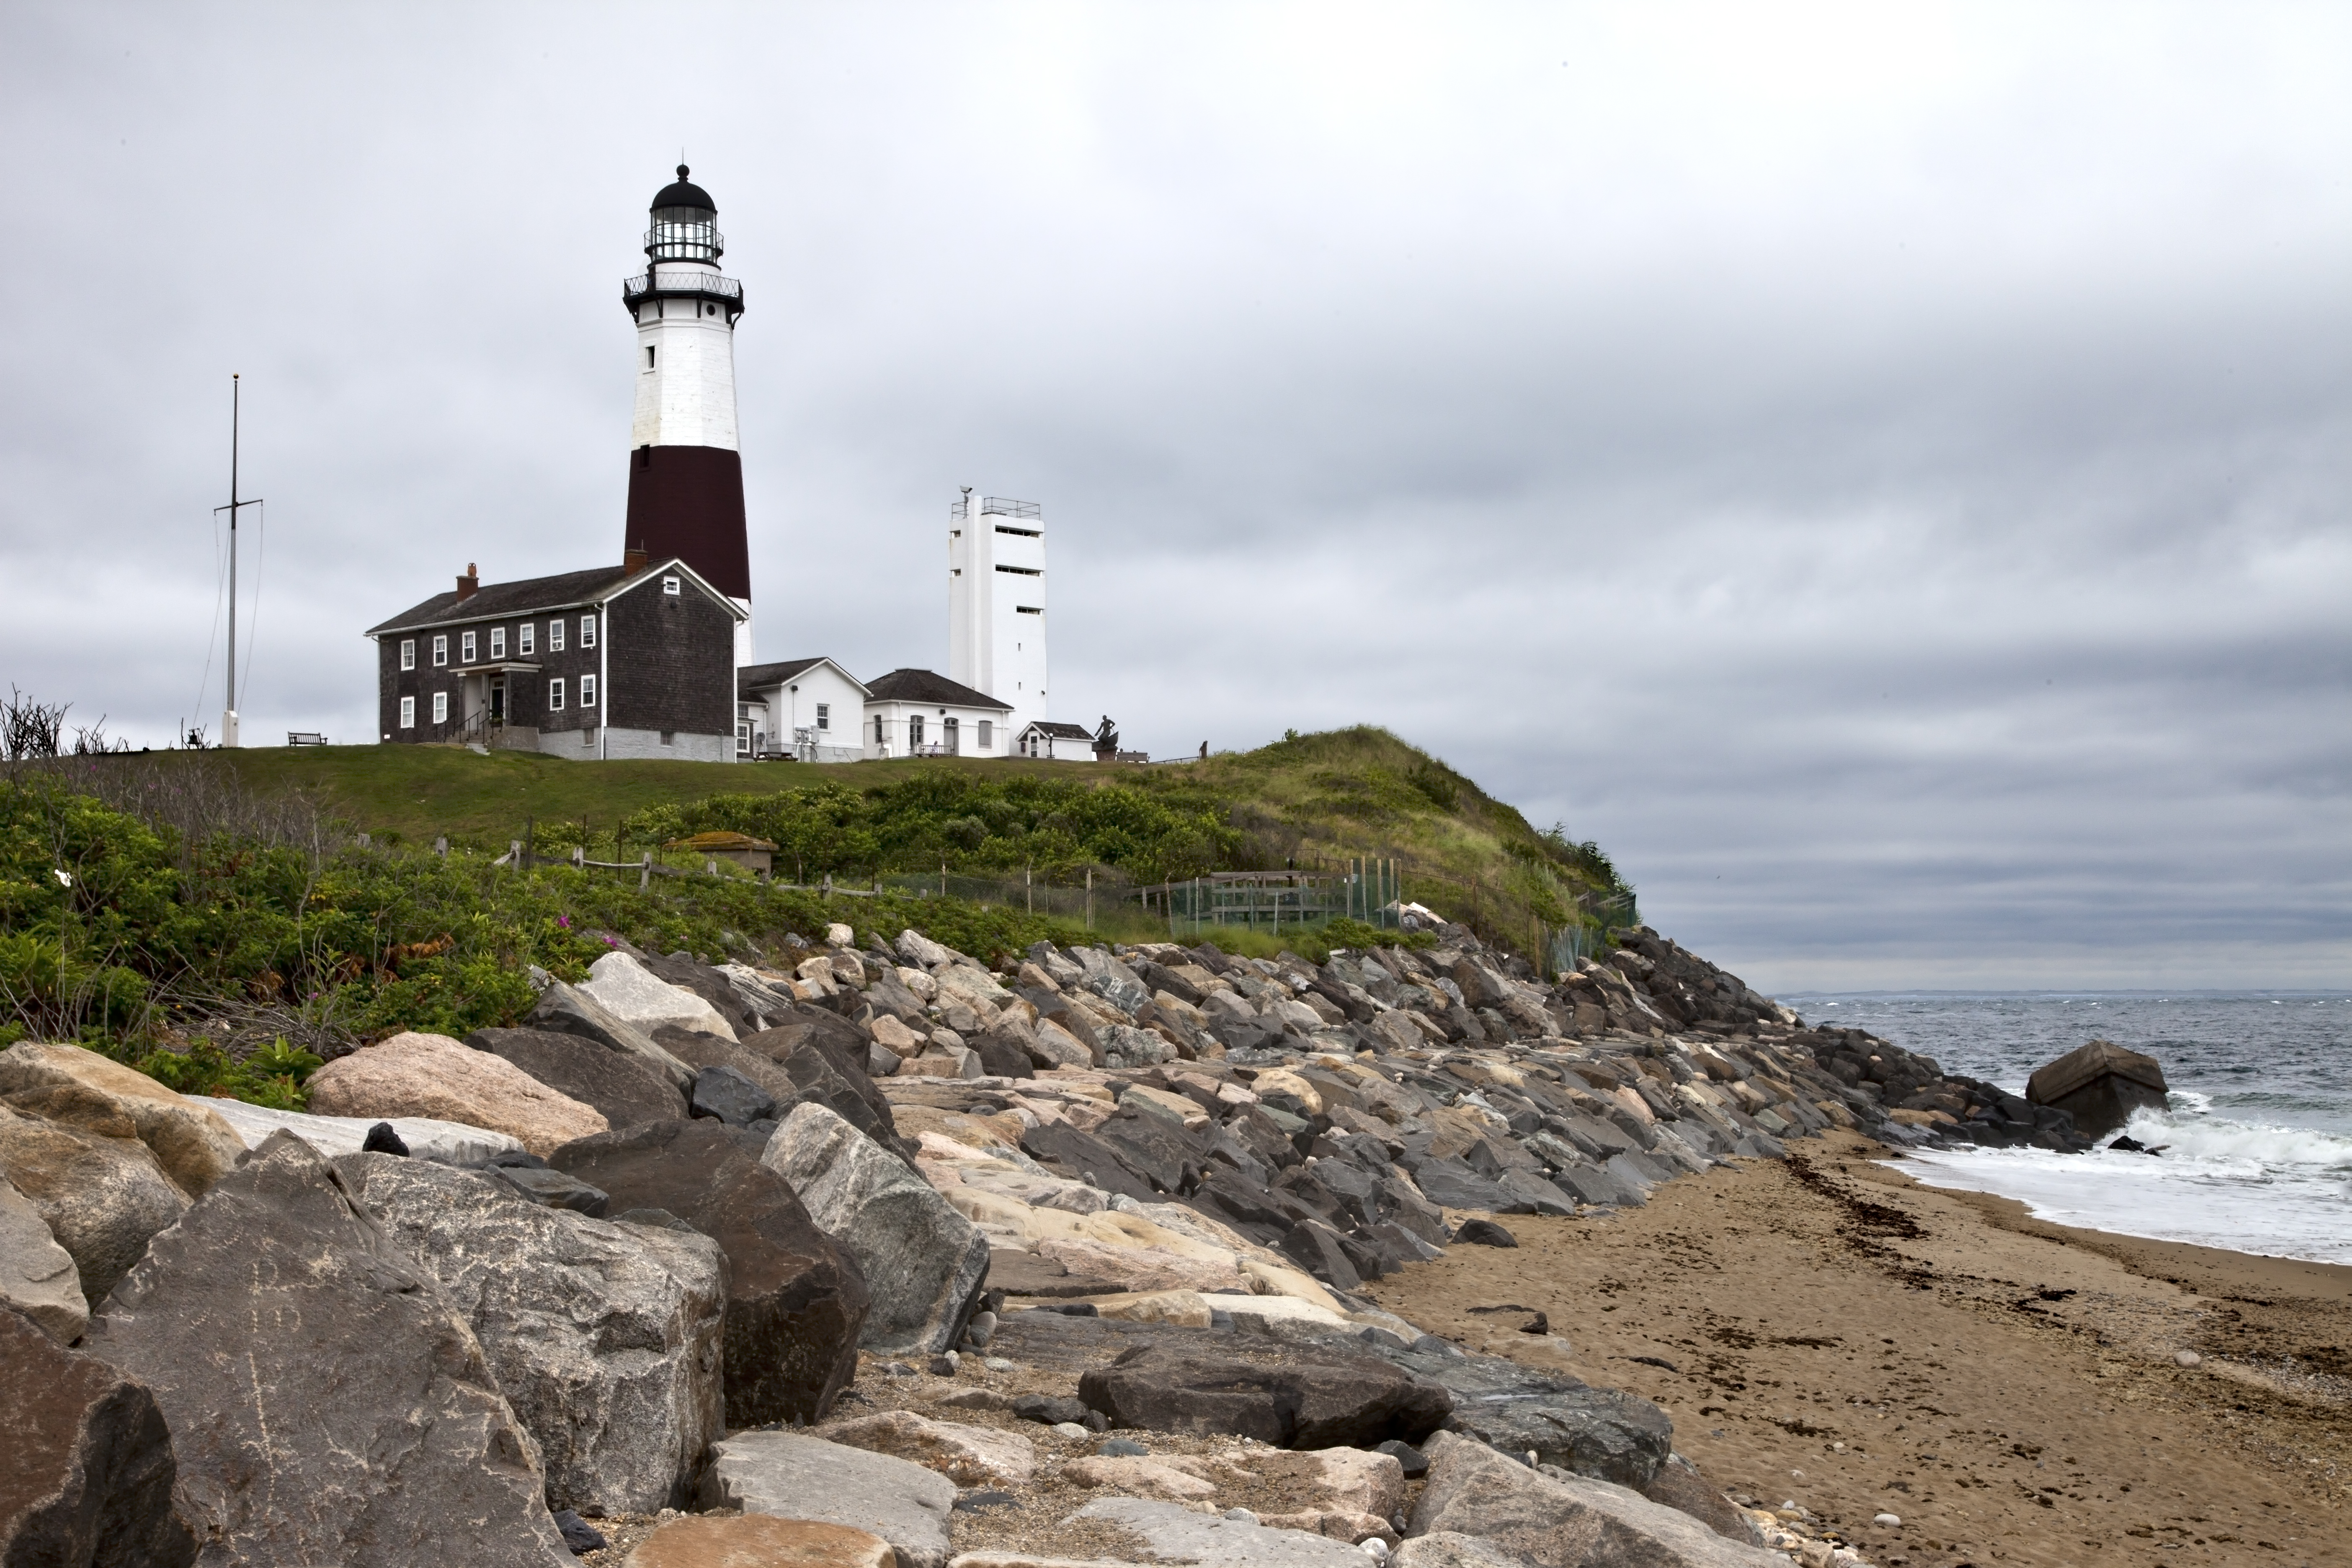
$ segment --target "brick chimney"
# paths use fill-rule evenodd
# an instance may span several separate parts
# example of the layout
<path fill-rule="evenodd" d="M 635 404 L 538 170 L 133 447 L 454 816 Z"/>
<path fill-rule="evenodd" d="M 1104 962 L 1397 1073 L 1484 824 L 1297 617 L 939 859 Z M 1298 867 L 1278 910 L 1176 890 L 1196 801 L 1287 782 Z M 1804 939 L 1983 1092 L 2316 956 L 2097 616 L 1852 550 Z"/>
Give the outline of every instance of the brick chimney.
<path fill-rule="evenodd" d="M 479 590 L 479 581 L 477 563 L 469 563 L 467 573 L 456 577 L 456 588 L 457 598 L 461 602 L 470 598 Z"/>
<path fill-rule="evenodd" d="M 625 550 L 624 562 L 624 570 L 627 572 L 635 572 L 642 570 L 648 564 L 648 553 L 641 549 L 630 548 Z"/>

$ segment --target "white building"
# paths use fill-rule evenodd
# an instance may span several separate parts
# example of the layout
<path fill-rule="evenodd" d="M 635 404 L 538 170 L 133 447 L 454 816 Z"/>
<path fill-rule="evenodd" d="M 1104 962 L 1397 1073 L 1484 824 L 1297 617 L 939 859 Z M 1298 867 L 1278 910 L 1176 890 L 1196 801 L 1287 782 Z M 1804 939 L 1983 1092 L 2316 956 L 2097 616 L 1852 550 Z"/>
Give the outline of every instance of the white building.
<path fill-rule="evenodd" d="M 1013 754 L 1032 759 L 1084 762 L 1097 761 L 1093 733 L 1079 725 L 1046 721 L 1032 721 L 1014 733 Z"/>
<path fill-rule="evenodd" d="M 1008 705 L 1007 721 L 1013 731 L 1048 715 L 1045 540 L 1040 505 L 993 497 L 975 500 L 968 487 L 951 509 L 949 545 L 950 626 L 949 679 Z"/>
<path fill-rule="evenodd" d="M 866 755 L 876 758 L 970 755 L 1000 757 L 1006 755 L 1013 732 L 1008 722 L 1011 710 L 1005 702 L 927 670 L 899 668 L 867 684 L 868 697 L 865 706 Z"/>
<path fill-rule="evenodd" d="M 747 667 L 739 672 L 738 754 L 746 757 L 791 756 L 808 763 L 856 762 L 867 755 L 866 713 L 871 691 L 835 660 L 821 657 Z"/>

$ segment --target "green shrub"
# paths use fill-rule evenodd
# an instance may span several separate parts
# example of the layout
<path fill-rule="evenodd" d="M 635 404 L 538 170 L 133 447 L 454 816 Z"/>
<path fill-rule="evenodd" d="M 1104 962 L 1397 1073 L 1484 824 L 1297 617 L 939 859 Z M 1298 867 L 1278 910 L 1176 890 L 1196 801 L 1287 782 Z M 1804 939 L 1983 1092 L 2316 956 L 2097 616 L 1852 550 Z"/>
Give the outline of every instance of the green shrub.
<path fill-rule="evenodd" d="M 132 1064 L 140 1070 L 182 1094 L 235 1099 L 271 1109 L 298 1111 L 307 1109 L 306 1079 L 323 1063 L 318 1056 L 291 1047 L 282 1037 L 237 1061 L 232 1059 L 217 1043 L 202 1039 L 184 1051 L 157 1050 Z"/>

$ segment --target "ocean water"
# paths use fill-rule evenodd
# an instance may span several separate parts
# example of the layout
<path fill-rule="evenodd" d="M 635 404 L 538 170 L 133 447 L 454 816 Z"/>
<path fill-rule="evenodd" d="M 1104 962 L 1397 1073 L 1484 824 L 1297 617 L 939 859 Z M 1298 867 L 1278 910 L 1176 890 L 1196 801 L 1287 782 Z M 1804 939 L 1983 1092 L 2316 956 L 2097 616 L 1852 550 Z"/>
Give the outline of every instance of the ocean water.
<path fill-rule="evenodd" d="M 2137 1113 L 2126 1131 L 2162 1152 L 2160 1156 L 2100 1152 L 2085 1155 L 1983 1149 L 1908 1154 L 1901 1166 L 1927 1184 L 1989 1192 L 2023 1201 L 2036 1216 L 2056 1223 L 2264 1255 L 2352 1265 L 2352 993 L 1812 993 L 1780 998 L 1811 1022 L 1862 1028 L 1935 1059 L 1947 1070 L 1991 1081 L 2021 1094 L 2032 1069 L 2092 1038 L 2106 1038 L 2157 1058 L 2171 1087 L 2171 1110 Z"/>

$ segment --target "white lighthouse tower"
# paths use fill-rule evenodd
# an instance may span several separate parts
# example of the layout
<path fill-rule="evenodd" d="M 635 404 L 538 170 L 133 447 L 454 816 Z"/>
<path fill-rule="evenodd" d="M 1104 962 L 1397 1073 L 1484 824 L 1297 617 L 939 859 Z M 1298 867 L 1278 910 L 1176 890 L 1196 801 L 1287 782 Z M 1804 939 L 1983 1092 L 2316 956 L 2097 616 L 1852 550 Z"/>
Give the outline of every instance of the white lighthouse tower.
<path fill-rule="evenodd" d="M 950 593 L 949 678 L 1013 707 L 1005 721 L 1008 735 L 1017 736 L 1030 721 L 1048 719 L 1045 538 L 1041 507 L 1037 503 L 991 497 L 975 499 L 968 486 L 951 508 L 949 545 Z"/>
<path fill-rule="evenodd" d="M 753 661 L 748 542 L 739 443 L 732 339 L 744 302 L 741 284 L 719 271 L 724 239 L 717 229 L 715 204 L 680 164 L 676 181 L 654 196 L 645 243 L 648 269 L 624 283 L 624 302 L 636 323 L 635 392 L 625 550 L 630 559 L 680 558 L 745 609 L 736 632 L 738 666 Z"/>

